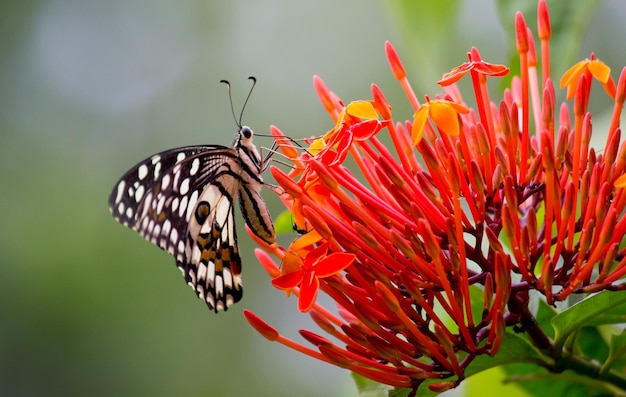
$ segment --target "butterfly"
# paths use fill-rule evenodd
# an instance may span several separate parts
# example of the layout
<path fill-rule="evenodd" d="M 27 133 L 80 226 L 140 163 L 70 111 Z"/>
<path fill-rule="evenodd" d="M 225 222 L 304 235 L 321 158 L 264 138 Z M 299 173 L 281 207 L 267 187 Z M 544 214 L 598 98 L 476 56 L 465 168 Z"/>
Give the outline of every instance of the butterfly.
<path fill-rule="evenodd" d="M 136 164 L 117 183 L 109 196 L 109 209 L 118 222 L 136 231 L 147 240 L 163 249 L 173 256 L 186 281 L 213 311 L 226 310 L 242 298 L 241 259 L 237 244 L 234 209 L 237 198 L 246 224 L 257 237 L 269 244 L 275 243 L 275 234 L 271 218 L 260 192 L 264 183 L 261 177 L 270 157 L 262 158 L 252 141 L 254 133 L 251 129 L 238 121 L 239 130 L 233 146 L 205 145 L 181 147 L 160 152 Z"/>

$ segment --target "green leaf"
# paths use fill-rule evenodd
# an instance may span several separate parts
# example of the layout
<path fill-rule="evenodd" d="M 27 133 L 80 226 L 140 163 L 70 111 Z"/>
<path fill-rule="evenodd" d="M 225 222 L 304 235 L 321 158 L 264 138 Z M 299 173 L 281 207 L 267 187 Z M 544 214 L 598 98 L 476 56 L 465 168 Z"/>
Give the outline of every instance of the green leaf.
<path fill-rule="evenodd" d="M 623 316 L 617 315 L 617 312 L 626 312 L 626 291 L 603 291 L 584 300 L 570 307 L 552 318 L 551 322 L 555 332 L 555 339 L 554 343 L 557 350 L 561 350 L 566 340 L 572 333 L 585 326 L 620 323 L 624 322 Z"/>
<path fill-rule="evenodd" d="M 275 232 L 277 234 L 284 234 L 293 233 L 293 216 L 290 211 L 286 210 L 278 215 L 273 221 Z"/>
<path fill-rule="evenodd" d="M 495 356 L 482 355 L 475 358 L 471 364 L 467 368 L 465 373 L 468 377 L 472 375 L 497 366 L 513 363 L 543 363 L 550 359 L 540 353 L 532 344 L 525 339 L 518 335 L 507 331 L 504 335 L 500 349 Z"/>
<path fill-rule="evenodd" d="M 376 382 L 353 372 L 351 375 L 355 382 L 357 389 L 359 397 L 385 397 L 389 396 L 389 394 L 393 387 Z"/>
<path fill-rule="evenodd" d="M 615 362 L 619 359 L 623 357 L 626 352 L 626 331 L 621 332 L 623 333 L 617 334 L 612 334 L 611 337 L 609 347 L 609 354 L 600 371 L 600 377 L 604 376 L 612 367 Z"/>
<path fill-rule="evenodd" d="M 547 304 L 544 298 L 540 297 L 537 300 L 538 307 L 535 315 L 535 319 L 538 325 L 545 333 L 549 338 L 554 338 L 554 332 L 551 324 L 552 319 L 559 313 L 553 307 Z"/>
<path fill-rule="evenodd" d="M 530 365 L 513 365 L 504 367 L 510 375 L 506 381 L 512 382 L 526 390 L 533 396 L 556 396 L 579 397 L 624 396 L 623 391 L 611 384 L 595 378 L 584 376 L 569 370 L 559 373 L 551 373 L 542 368 Z"/>
<path fill-rule="evenodd" d="M 575 336 L 575 343 L 574 354 L 583 356 L 589 359 L 595 360 L 599 362 L 604 362 L 609 355 L 609 351 L 610 349 L 606 339 L 600 331 L 598 327 L 582 327 Z"/>

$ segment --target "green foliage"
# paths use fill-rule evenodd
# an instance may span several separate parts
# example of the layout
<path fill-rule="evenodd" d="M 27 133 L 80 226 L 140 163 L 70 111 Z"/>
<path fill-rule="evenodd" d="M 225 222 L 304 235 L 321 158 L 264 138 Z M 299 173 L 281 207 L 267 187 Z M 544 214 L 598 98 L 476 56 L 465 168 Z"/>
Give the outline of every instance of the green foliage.
<path fill-rule="evenodd" d="M 556 349 L 559 350 L 563 347 L 568 337 L 584 326 L 594 326 L 608 324 L 625 323 L 625 318 L 624 313 L 626 309 L 626 291 L 615 292 L 607 291 L 603 291 L 570 307 L 566 310 L 556 315 L 551 322 L 555 332 L 554 344 Z"/>
<path fill-rule="evenodd" d="M 382 384 L 369 379 L 355 373 L 351 373 L 352 378 L 353 378 L 358 391 L 358 397 L 370 397 L 391 396 L 391 393 L 396 393 L 393 391 L 393 387 Z"/>
<path fill-rule="evenodd" d="M 274 228 L 277 235 L 293 233 L 293 216 L 291 212 L 287 210 L 284 210 L 273 220 Z"/>

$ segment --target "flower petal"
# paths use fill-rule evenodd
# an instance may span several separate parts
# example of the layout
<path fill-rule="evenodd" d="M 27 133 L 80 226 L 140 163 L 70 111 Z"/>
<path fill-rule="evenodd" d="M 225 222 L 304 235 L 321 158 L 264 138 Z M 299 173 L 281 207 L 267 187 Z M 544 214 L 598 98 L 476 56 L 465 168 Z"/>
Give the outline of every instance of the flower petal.
<path fill-rule="evenodd" d="M 356 255 L 351 253 L 343 253 L 339 252 L 337 253 L 333 253 L 322 259 L 317 263 L 314 267 L 315 276 L 319 278 L 329 277 L 337 273 L 342 271 L 348 267 L 353 263 L 356 258 Z"/>
<path fill-rule="evenodd" d="M 378 114 L 375 109 L 371 102 L 367 101 L 354 101 L 347 105 L 345 109 L 346 113 L 352 116 L 357 117 L 363 119 L 371 120 L 378 119 Z"/>
<path fill-rule="evenodd" d="M 304 265 L 302 265 L 306 268 L 310 268 L 322 258 L 325 256 L 328 250 L 328 244 L 322 244 L 313 250 L 308 254 L 304 260 Z"/>
<path fill-rule="evenodd" d="M 474 69 L 475 71 L 484 75 L 499 77 L 506 75 L 509 71 L 509 68 L 504 65 L 496 64 L 492 64 L 487 62 L 481 61 L 474 61 Z"/>
<path fill-rule="evenodd" d="M 286 253 L 281 262 L 281 275 L 288 274 L 300 270 L 303 266 L 303 262 L 302 258 L 307 254 L 307 252 L 303 253 L 290 249 Z"/>
<path fill-rule="evenodd" d="M 304 275 L 304 270 L 298 270 L 293 272 L 281 275 L 271 280 L 273 286 L 280 289 L 290 289 L 298 286 L 302 283 Z"/>
<path fill-rule="evenodd" d="M 458 136 L 460 132 L 458 118 L 455 108 L 448 103 L 437 101 L 431 101 L 430 106 L 430 116 L 434 123 L 442 132 L 452 136 Z"/>
<path fill-rule="evenodd" d="M 421 140 L 423 136 L 425 126 L 427 121 L 429 110 L 429 105 L 428 103 L 421 106 L 417 111 L 414 116 L 414 118 L 411 133 L 412 141 L 414 146 L 417 146 Z"/>
<path fill-rule="evenodd" d="M 298 303 L 298 309 L 302 312 L 308 312 L 314 305 L 319 287 L 319 280 L 311 272 L 303 280 L 300 289 L 300 293 Z"/>
<path fill-rule="evenodd" d="M 347 129 L 343 134 L 337 145 L 336 150 L 337 155 L 332 162 L 328 163 L 331 165 L 342 163 L 346 158 L 350 148 L 352 146 L 353 136 L 352 129 Z"/>
<path fill-rule="evenodd" d="M 311 155 L 316 155 L 326 147 L 326 143 L 324 138 L 323 137 L 317 139 L 312 142 L 307 150 Z"/>
<path fill-rule="evenodd" d="M 610 67 L 609 67 L 601 61 L 597 59 L 593 59 L 587 64 L 587 68 L 595 79 L 604 84 L 607 82 L 610 77 Z"/>
<path fill-rule="evenodd" d="M 577 82 L 579 77 L 584 71 L 589 61 L 590 60 L 586 59 L 577 63 L 574 65 L 564 73 L 560 81 L 560 88 L 565 88 L 566 86 L 575 85 Z"/>
<path fill-rule="evenodd" d="M 353 139 L 358 141 L 362 141 L 366 140 L 370 138 L 381 130 L 382 126 L 381 122 L 377 119 L 373 119 L 371 120 L 367 120 L 356 124 L 350 128 L 350 132 L 352 133 Z"/>
<path fill-rule="evenodd" d="M 305 248 L 307 248 L 318 242 L 322 240 L 322 238 L 318 232 L 313 229 L 305 234 L 299 237 L 293 241 L 289 248 L 290 252 L 292 250 L 297 252 Z"/>
<path fill-rule="evenodd" d="M 456 67 L 449 72 L 444 74 L 438 82 L 439 85 L 443 86 L 447 86 L 452 84 L 461 79 L 468 71 L 472 69 L 473 62 L 466 62 Z"/>

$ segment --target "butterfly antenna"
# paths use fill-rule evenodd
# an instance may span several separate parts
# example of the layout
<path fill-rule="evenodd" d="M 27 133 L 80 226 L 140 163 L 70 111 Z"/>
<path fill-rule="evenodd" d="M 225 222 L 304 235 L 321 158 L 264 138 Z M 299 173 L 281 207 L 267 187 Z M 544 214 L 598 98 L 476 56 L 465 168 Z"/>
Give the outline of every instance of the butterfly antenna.
<path fill-rule="evenodd" d="M 238 124 L 241 128 L 242 123 L 242 119 L 243 113 L 250 97 L 253 90 L 255 86 L 257 81 L 255 77 L 250 75 L 247 79 L 252 80 L 252 84 L 248 94 L 244 103 L 242 107 L 239 119 L 239 124 Z M 231 102 L 232 104 L 232 99 Z"/>
<path fill-rule="evenodd" d="M 234 110 L 233 100 L 232 99 L 231 86 L 230 82 L 227 80 L 220 80 L 220 83 L 223 83 L 227 85 L 228 89 L 228 93 L 231 110 L 232 115 L 235 122 L 238 127 L 241 128 L 241 116 L 239 122 L 237 119 Z"/>

